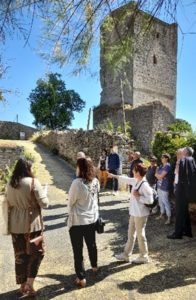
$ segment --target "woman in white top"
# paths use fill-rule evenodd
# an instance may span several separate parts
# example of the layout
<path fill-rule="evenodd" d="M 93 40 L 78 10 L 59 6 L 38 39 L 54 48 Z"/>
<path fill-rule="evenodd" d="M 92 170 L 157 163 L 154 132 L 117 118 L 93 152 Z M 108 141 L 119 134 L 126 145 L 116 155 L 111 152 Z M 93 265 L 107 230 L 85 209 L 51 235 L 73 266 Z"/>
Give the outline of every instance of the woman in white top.
<path fill-rule="evenodd" d="M 153 193 L 152 189 L 144 177 L 146 173 L 147 169 L 141 164 L 137 164 L 133 170 L 134 178 L 130 178 L 128 177 L 109 174 L 109 176 L 116 178 L 121 182 L 127 184 L 132 185 L 132 190 L 131 190 L 129 211 L 130 217 L 129 221 L 128 234 L 128 239 L 123 252 L 115 256 L 119 260 L 129 262 L 134 246 L 136 238 L 137 236 L 140 254 L 135 260 L 132 260 L 132 262 L 137 263 L 145 263 L 149 262 L 147 241 L 145 233 L 145 229 L 150 210 L 145 204 L 153 204 Z"/>
<path fill-rule="evenodd" d="M 97 271 L 97 252 L 95 230 L 95 224 L 98 218 L 98 200 L 99 182 L 95 175 L 95 169 L 91 160 L 85 158 L 77 159 L 77 177 L 72 183 L 69 191 L 68 200 L 68 213 L 69 215 L 68 220 L 68 224 L 71 241 L 74 255 L 74 260 L 75 270 L 77 277 L 75 283 L 79 286 L 84 287 L 86 284 L 86 278 L 84 266 L 83 261 L 83 241 L 84 239 L 87 246 L 90 261 L 92 268 L 92 270 L 95 274 Z"/>

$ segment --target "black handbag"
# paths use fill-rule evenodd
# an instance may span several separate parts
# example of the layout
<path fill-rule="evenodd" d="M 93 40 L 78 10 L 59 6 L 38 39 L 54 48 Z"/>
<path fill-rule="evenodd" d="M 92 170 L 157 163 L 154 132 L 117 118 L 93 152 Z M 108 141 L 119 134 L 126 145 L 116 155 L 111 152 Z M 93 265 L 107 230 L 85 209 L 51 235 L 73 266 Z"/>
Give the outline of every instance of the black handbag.
<path fill-rule="evenodd" d="M 100 207 L 99 203 L 100 205 L 99 194 L 97 191 L 98 202 L 99 214 L 99 216 L 95 224 L 95 230 L 96 230 L 98 234 L 104 233 L 104 230 L 105 222 L 101 216 L 100 215 Z"/>

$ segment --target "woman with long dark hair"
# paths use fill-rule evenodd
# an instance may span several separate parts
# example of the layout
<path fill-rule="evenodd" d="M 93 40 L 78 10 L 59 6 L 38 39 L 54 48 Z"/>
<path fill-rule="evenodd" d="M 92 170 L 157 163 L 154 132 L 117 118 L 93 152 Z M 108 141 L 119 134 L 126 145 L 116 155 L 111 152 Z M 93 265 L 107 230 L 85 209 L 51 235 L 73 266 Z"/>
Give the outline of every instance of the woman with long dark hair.
<path fill-rule="evenodd" d="M 72 183 L 69 191 L 68 204 L 69 211 L 68 224 L 71 241 L 73 250 L 75 270 L 77 277 L 75 282 L 77 286 L 86 287 L 86 279 L 84 266 L 83 259 L 83 239 L 87 246 L 90 261 L 92 268 L 92 270 L 95 274 L 97 271 L 97 251 L 95 231 L 95 224 L 98 217 L 98 200 L 99 182 L 97 178 L 96 179 L 95 169 L 91 160 L 83 158 L 77 159 L 77 177 Z"/>
<path fill-rule="evenodd" d="M 44 255 L 43 245 L 35 246 L 33 252 L 30 251 L 30 240 L 40 236 L 43 227 L 43 223 L 40 210 L 48 206 L 48 199 L 45 192 L 40 183 L 34 176 L 32 172 L 32 162 L 21 158 L 17 162 L 9 183 L 6 189 L 6 198 L 9 208 L 9 232 L 11 233 L 13 246 L 15 255 L 15 263 L 16 283 L 21 285 L 19 291 L 23 296 L 35 296 L 36 293 L 33 287 L 33 284 Z"/>

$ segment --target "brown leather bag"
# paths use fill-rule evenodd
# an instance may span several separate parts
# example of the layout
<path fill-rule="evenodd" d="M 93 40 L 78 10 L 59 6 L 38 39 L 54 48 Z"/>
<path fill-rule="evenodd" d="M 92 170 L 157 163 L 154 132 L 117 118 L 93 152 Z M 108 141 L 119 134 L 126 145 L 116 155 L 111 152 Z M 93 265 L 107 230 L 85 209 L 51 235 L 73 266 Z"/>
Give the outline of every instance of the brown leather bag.
<path fill-rule="evenodd" d="M 41 212 L 41 208 L 39 206 L 39 213 L 41 225 L 41 231 L 39 232 L 35 232 L 31 233 L 32 214 L 32 207 L 30 202 L 29 204 L 29 228 L 27 242 L 27 254 L 31 255 L 35 253 L 40 252 L 44 253 L 44 244 L 43 229 L 44 229 L 42 216 Z M 34 196 L 34 178 L 32 178 L 31 191 L 31 201 L 34 201 L 35 197 Z M 33 238 L 32 236 L 33 234 Z"/>

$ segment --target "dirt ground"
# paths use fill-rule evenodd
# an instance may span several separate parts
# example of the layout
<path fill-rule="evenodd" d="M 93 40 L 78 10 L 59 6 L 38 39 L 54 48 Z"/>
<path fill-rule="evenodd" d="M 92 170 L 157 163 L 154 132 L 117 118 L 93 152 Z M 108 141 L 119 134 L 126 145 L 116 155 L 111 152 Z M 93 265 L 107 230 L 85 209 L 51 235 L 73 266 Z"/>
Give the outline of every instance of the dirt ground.
<path fill-rule="evenodd" d="M 138 265 L 117 262 L 114 255 L 123 249 L 127 237 L 128 215 L 128 193 L 121 193 L 117 196 L 113 196 L 109 193 L 102 193 L 100 198 L 101 204 L 101 214 L 107 223 L 104 234 L 97 235 L 98 257 L 100 271 L 95 279 L 92 275 L 86 249 L 84 246 L 84 257 L 87 274 L 87 286 L 83 289 L 76 288 L 73 283 L 75 277 L 73 263 L 73 258 L 69 235 L 66 225 L 67 213 L 67 192 L 74 175 L 74 170 L 62 160 L 50 153 L 42 147 L 29 142 L 23 141 L 25 148 L 36 156 L 36 161 L 37 176 L 43 184 L 48 182 L 49 188 L 50 207 L 43 212 L 45 226 L 46 254 L 37 277 L 35 286 L 39 293 L 36 299 L 67 299 L 80 300 L 84 299 L 91 300 L 115 300 L 119 299 L 128 300 L 194 300 L 196 296 L 196 226 L 193 224 L 193 238 L 185 237 L 181 240 L 167 240 L 166 235 L 173 231 L 174 224 L 166 226 L 163 221 L 156 220 L 155 216 L 150 216 L 148 222 L 146 231 L 151 260 L 150 264 Z M 15 284 L 14 259 L 10 236 L 0 236 L 0 300 L 16 299 L 17 284 Z M 137 255 L 138 249 L 136 244 L 133 257 Z"/>

